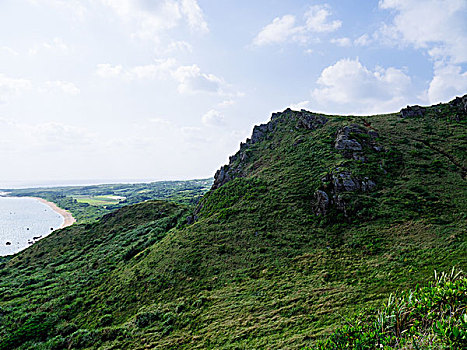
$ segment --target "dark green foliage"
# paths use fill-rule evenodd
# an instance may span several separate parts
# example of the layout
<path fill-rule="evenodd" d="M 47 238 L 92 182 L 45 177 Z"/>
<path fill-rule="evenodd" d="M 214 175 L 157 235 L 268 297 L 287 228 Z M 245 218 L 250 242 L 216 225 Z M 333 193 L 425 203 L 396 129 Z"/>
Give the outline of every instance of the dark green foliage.
<path fill-rule="evenodd" d="M 49 334 L 53 333 L 56 320 L 52 320 L 50 316 L 46 313 L 38 313 L 30 316 L 17 328 L 10 333 L 6 335 L 0 343 L 0 349 L 5 350 L 13 349 L 30 340 L 45 340 Z"/>
<path fill-rule="evenodd" d="M 391 294 L 385 306 L 375 314 L 370 311 L 355 319 L 348 320 L 346 325 L 338 329 L 327 339 L 318 343 L 316 350 L 350 349 L 369 350 L 381 348 L 388 349 L 426 349 L 430 348 L 443 349 L 467 349 L 467 277 L 460 272 L 455 275 L 454 270 L 449 275 L 442 273 L 440 277 L 435 275 L 435 281 L 428 286 L 409 291 L 403 291 L 395 294 Z"/>
<path fill-rule="evenodd" d="M 136 315 L 135 323 L 137 327 L 142 328 L 144 328 L 152 324 L 153 322 L 158 321 L 162 318 L 160 312 L 144 312 Z"/>

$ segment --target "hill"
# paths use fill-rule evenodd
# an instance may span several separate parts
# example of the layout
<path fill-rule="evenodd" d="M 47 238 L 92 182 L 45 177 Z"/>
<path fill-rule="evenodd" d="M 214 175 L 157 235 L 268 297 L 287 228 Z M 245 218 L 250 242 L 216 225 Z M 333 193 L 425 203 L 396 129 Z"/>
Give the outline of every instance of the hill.
<path fill-rule="evenodd" d="M 203 197 L 194 211 L 184 206 L 162 202 L 149 202 L 120 209 L 91 224 L 73 226 L 56 232 L 12 258 L 4 258 L 0 270 L 0 348 L 37 349 L 86 348 L 99 349 L 179 349 L 300 348 L 311 346 L 345 322 L 345 317 L 379 305 L 395 290 L 403 290 L 427 283 L 435 270 L 446 271 L 454 267 L 466 269 L 466 141 L 467 95 L 449 103 L 426 107 L 412 106 L 393 114 L 369 116 L 335 116 L 288 110 L 274 114 L 269 122 L 254 128 L 252 135 L 216 174 L 212 189 Z"/>

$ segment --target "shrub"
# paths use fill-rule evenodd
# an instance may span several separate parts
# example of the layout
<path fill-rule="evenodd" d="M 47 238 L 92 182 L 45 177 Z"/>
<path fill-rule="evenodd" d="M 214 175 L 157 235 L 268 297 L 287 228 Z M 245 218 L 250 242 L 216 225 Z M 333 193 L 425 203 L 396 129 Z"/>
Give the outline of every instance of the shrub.
<path fill-rule="evenodd" d="M 109 314 L 106 314 L 100 318 L 99 323 L 100 326 L 107 326 L 112 324 L 113 320 L 113 316 Z"/>
<path fill-rule="evenodd" d="M 29 318 L 18 328 L 12 332 L 4 339 L 0 343 L 0 350 L 14 349 L 14 348 L 18 347 L 24 343 L 31 340 L 45 340 L 50 333 L 54 331 L 54 321 L 50 318 L 48 318 L 46 313 L 39 313 L 34 315 Z"/>
<path fill-rule="evenodd" d="M 146 312 L 140 313 L 136 316 L 135 323 L 138 328 L 143 328 L 147 327 L 156 321 L 157 321 L 161 320 L 162 316 L 160 311 L 156 311 L 154 312 Z"/>
<path fill-rule="evenodd" d="M 398 348 L 406 348 L 421 349 L 434 347 L 438 348 L 463 349 L 467 348 L 467 277 L 460 272 L 456 273 L 452 270 L 450 274 L 435 275 L 435 280 L 431 285 L 411 291 L 399 293 L 390 296 L 385 306 L 375 315 L 363 315 L 337 330 L 328 338 L 318 343 L 316 349 L 320 350 L 355 349 L 368 350 L 378 348 L 387 349 Z"/>

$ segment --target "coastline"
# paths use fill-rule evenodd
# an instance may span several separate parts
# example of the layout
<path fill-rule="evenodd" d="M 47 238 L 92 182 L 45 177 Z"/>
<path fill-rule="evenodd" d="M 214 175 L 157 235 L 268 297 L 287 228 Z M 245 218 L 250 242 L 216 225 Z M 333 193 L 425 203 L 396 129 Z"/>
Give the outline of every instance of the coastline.
<path fill-rule="evenodd" d="M 64 218 L 64 222 L 60 228 L 61 229 L 70 226 L 76 222 L 76 220 L 69 211 L 68 211 L 57 206 L 55 203 L 51 202 L 39 197 L 29 197 L 35 199 L 50 207 L 53 210 L 59 214 Z"/>

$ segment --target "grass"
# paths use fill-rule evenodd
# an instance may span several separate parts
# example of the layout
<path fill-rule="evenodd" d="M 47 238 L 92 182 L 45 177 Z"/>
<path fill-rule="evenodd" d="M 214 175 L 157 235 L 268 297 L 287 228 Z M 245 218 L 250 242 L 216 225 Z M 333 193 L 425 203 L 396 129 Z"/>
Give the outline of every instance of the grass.
<path fill-rule="evenodd" d="M 461 166 L 465 161 L 465 116 L 458 121 L 451 105 L 433 106 L 424 117 L 401 119 L 398 114 L 364 117 L 379 134 L 377 142 L 385 151 L 379 152 L 365 145 L 366 162 L 345 157 L 333 147 L 337 130 L 346 125 L 362 122 L 361 117 L 328 116 L 329 122 L 315 130 L 297 129 L 293 111 L 285 112 L 283 121 L 261 141 L 250 147 L 247 160 L 239 164 L 244 175 L 203 196 L 196 211 L 197 221 L 188 225 L 185 217 L 192 215 L 191 207 L 161 202 L 149 202 L 122 208 L 93 223 L 73 226 L 53 233 L 16 256 L 2 259 L 0 270 L 0 339 L 14 338 L 18 349 L 127 349 L 251 349 L 274 348 L 300 349 L 317 346 L 342 330 L 348 319 L 363 312 L 371 322 L 372 312 L 394 293 L 426 285 L 435 271 L 449 271 L 454 267 L 465 270 L 467 265 L 466 222 L 466 183 Z M 314 193 L 325 185 L 321 179 L 337 168 L 349 170 L 356 177 L 370 177 L 376 184 L 374 191 L 341 193 L 347 212 L 331 206 L 328 215 L 316 215 Z M 23 332 L 34 327 L 39 317 L 50 323 L 45 332 Z M 397 305 L 405 304 L 407 294 L 396 294 Z M 387 348 L 398 347 L 389 341 Z M 383 331 L 389 334 L 393 327 Z"/>
<path fill-rule="evenodd" d="M 110 195 L 90 196 L 81 195 L 76 195 L 71 198 L 75 199 L 79 203 L 84 203 L 95 206 L 100 206 L 115 205 L 126 199 L 125 197 L 119 196 Z"/>

